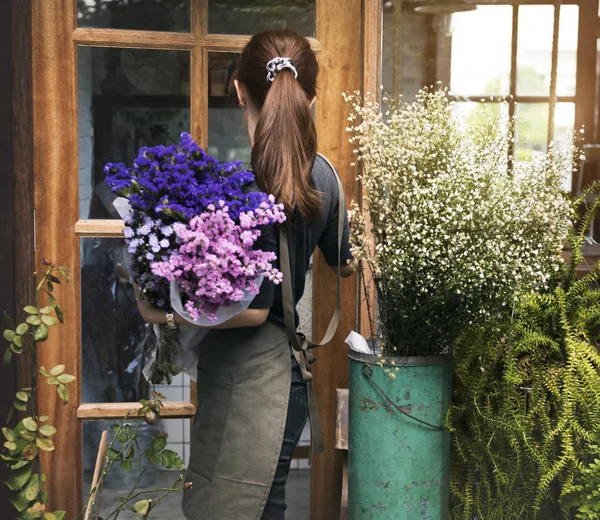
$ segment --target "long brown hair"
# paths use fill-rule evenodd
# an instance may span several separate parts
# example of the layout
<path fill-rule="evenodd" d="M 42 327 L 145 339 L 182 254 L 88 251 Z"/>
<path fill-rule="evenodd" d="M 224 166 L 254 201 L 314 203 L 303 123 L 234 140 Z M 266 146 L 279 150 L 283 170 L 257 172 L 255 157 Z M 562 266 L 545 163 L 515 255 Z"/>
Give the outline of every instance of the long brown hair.
<path fill-rule="evenodd" d="M 274 195 L 277 201 L 283 204 L 288 216 L 296 212 L 311 220 L 319 215 L 321 207 L 320 193 L 311 186 L 311 172 L 317 151 L 317 135 L 310 108 L 310 102 L 315 97 L 318 68 L 316 57 L 307 39 L 292 30 L 267 30 L 254 35 L 243 50 L 240 63 L 232 78 L 243 84 L 251 108 L 259 111 L 251 157 L 252 168 L 261 189 Z M 267 63 L 277 57 L 290 58 L 297 71 L 297 80 L 289 69 L 282 69 L 270 84 L 267 80 Z"/>

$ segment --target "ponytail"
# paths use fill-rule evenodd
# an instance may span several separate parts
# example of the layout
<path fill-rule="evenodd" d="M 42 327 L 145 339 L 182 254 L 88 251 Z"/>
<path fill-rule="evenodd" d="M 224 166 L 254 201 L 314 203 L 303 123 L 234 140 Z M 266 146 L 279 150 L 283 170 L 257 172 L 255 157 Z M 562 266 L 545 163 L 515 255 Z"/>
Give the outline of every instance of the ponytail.
<path fill-rule="evenodd" d="M 274 195 L 277 202 L 283 204 L 289 218 L 296 212 L 311 221 L 320 215 L 322 205 L 321 194 L 311 186 L 311 174 L 317 151 L 317 135 L 309 104 L 316 93 L 316 82 L 318 67 L 315 55 L 306 38 L 291 30 L 270 30 L 259 33 L 252 37 L 242 52 L 241 61 L 233 77 L 244 84 L 250 103 L 259 113 L 251 156 L 252 168 L 261 189 Z M 293 65 L 293 71 L 286 67 L 267 78 L 267 66 L 270 61 L 284 55 Z"/>
<path fill-rule="evenodd" d="M 254 134 L 254 144 L 251 157 L 252 167 L 256 175 L 257 181 L 263 190 L 273 194 L 278 202 L 283 204 L 289 218 L 295 211 L 311 221 L 320 215 L 321 203 L 320 193 L 311 186 L 311 173 L 317 150 L 317 140 L 316 129 L 310 109 L 310 102 L 299 83 L 289 71 L 281 71 L 275 77 L 265 99 Z"/>

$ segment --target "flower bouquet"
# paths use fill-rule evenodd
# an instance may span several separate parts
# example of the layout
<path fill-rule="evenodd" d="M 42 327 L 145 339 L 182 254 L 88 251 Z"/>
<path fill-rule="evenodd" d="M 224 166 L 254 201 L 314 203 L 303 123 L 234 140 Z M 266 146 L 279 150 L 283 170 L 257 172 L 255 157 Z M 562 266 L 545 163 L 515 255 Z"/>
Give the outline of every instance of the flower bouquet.
<path fill-rule="evenodd" d="M 144 371 L 149 381 L 156 384 L 171 382 L 172 376 L 195 366 L 198 346 L 207 331 L 200 328 L 224 322 L 246 309 L 258 291 L 264 276 L 275 283 L 280 283 L 282 275 L 273 266 L 276 254 L 253 249 L 263 226 L 285 222 L 284 206 L 275 203 L 274 197 L 256 189 L 252 172 L 242 169 L 240 162 L 220 163 L 203 151 L 187 133 L 182 133 L 179 145 L 142 147 L 131 168 L 121 164 L 108 163 L 105 167 L 106 181 L 113 192 L 127 200 L 119 199 L 114 202 L 125 222 L 124 236 L 131 256 L 130 273 L 131 281 L 139 286 L 142 296 L 152 304 L 166 312 L 176 311 L 194 326 L 172 330 L 162 325 L 154 328 L 158 333 L 157 352 Z"/>

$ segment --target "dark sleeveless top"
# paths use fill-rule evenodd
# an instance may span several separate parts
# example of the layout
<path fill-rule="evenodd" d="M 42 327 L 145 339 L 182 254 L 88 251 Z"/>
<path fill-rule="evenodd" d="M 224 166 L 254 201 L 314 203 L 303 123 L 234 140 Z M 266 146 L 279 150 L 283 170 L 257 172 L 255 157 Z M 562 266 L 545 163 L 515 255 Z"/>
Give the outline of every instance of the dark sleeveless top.
<path fill-rule="evenodd" d="M 337 234 L 339 205 L 338 198 L 338 187 L 334 171 L 322 157 L 317 156 L 312 170 L 312 186 L 322 194 L 322 209 L 320 217 L 311 222 L 297 214 L 293 215 L 291 227 L 288 232 L 294 298 L 296 305 L 304 293 L 306 273 L 309 269 L 311 257 L 318 246 L 329 266 L 336 266 L 338 262 Z M 268 280 L 264 280 L 259 293 L 251 304 L 249 308 L 270 308 L 268 320 L 284 328 L 284 322 L 281 285 L 276 285 Z M 254 248 L 279 254 L 279 233 L 275 227 L 264 227 Z M 341 253 L 341 266 L 353 257 L 350 252 L 348 219 L 345 207 L 341 209 L 346 213 Z M 296 327 L 299 319 L 296 312 Z M 279 259 L 275 265 L 279 269 Z"/>

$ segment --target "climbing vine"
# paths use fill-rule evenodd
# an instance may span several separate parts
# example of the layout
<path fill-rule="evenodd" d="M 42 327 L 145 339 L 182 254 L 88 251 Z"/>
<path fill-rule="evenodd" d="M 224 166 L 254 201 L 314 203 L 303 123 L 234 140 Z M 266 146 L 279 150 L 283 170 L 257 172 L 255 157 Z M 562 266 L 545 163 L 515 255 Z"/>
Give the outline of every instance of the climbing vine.
<path fill-rule="evenodd" d="M 37 394 L 40 375 L 49 385 L 54 386 L 63 404 L 68 404 L 69 396 L 67 385 L 75 381 L 75 377 L 67 373 L 65 365 L 60 364 L 48 369 L 43 366 L 37 367 L 37 346 L 48 339 L 51 327 L 64 323 L 63 312 L 54 294 L 55 285 L 70 281 L 68 270 L 44 259 L 45 271 L 41 279 L 36 281 L 34 305 L 28 305 L 23 310 L 27 317 L 23 323 L 17 324 L 5 313 L 8 328 L 4 330 L 3 335 L 8 344 L 4 354 L 4 363 L 10 363 L 14 356 L 26 353 L 30 356 L 32 386 L 22 388 L 16 393 L 13 405 L 2 431 L 4 438 L 4 449 L 0 456 L 7 466 L 8 476 L 6 483 L 11 492 L 10 502 L 15 507 L 15 520 L 33 520 L 39 518 L 47 520 L 64 520 L 65 510 L 47 511 L 49 500 L 48 493 L 43 489 L 47 478 L 42 472 L 39 455 L 41 451 L 51 452 L 55 449 L 52 438 L 57 432 L 47 415 L 42 415 L 37 406 Z M 142 422 L 133 427 L 129 422 L 133 415 L 142 416 L 146 422 L 153 424 L 158 420 L 165 396 L 153 391 L 153 399 L 140 399 L 140 407 L 111 428 L 113 435 L 107 447 L 107 453 L 97 482 L 90 491 L 86 507 L 77 518 L 97 510 L 104 480 L 111 472 L 116 463 L 122 471 L 138 470 L 138 477 L 134 486 L 112 512 L 106 514 L 105 519 L 117 518 L 120 512 L 126 509 L 134 512 L 139 520 L 148 518 L 152 510 L 171 493 L 183 490 L 183 475 L 178 474 L 170 487 L 139 491 L 140 483 L 145 470 L 142 466 L 143 459 L 147 458 L 151 464 L 159 465 L 166 469 L 184 470 L 184 463 L 176 452 L 166 449 L 166 437 L 160 434 L 144 452 L 140 446 L 138 439 L 138 430 Z M 20 414 L 16 426 L 10 427 L 15 412 Z M 157 493 L 161 493 L 156 499 L 152 499 Z"/>

